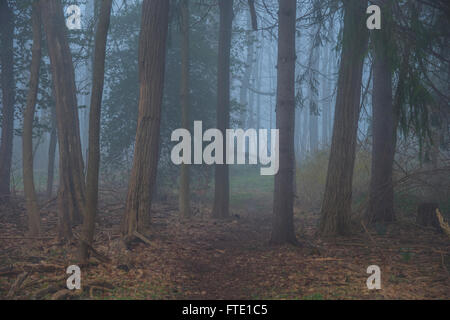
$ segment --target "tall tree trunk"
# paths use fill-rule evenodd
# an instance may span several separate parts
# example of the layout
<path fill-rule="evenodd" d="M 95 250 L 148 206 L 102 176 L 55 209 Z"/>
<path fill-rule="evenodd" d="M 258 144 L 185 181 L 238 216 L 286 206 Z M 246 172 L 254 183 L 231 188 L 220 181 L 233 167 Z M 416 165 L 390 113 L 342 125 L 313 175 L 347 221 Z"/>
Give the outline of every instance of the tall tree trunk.
<path fill-rule="evenodd" d="M 14 15 L 12 10 L 8 5 L 8 0 L 0 0 L 0 30 L 1 42 L 0 51 L 1 73 L 2 105 L 3 103 L 0 149 L 0 203 L 9 203 L 10 193 L 11 167 L 13 146 L 14 126 L 15 83 L 13 66 L 14 66 L 13 38 L 14 36 Z"/>
<path fill-rule="evenodd" d="M 241 83 L 240 92 L 240 104 L 243 109 L 242 111 L 241 122 L 243 127 L 246 127 L 246 123 L 248 110 L 249 107 L 248 102 L 250 79 L 252 72 L 252 70 L 254 55 L 253 31 L 248 31 L 246 39 L 247 45 L 247 52 L 245 68 L 243 78 Z M 249 15 L 247 24 L 249 28 L 251 25 L 251 18 Z"/>
<path fill-rule="evenodd" d="M 294 188 L 294 144 L 295 110 L 295 63 L 296 59 L 295 44 L 296 16 L 296 0 L 279 0 L 278 58 L 277 67 L 277 100 L 276 121 L 279 132 L 279 173 L 275 176 L 273 220 L 271 239 L 271 243 L 275 244 L 290 243 L 297 243 L 294 229 L 293 216 Z"/>
<path fill-rule="evenodd" d="M 250 90 L 248 92 L 249 98 L 248 96 L 247 116 L 247 124 L 248 128 L 254 128 L 255 126 L 255 116 L 254 109 L 255 99 L 255 95 L 254 91 Z M 254 89 L 255 83 L 255 76 L 256 70 L 255 66 L 253 66 L 251 71 L 250 80 L 250 87 Z"/>
<path fill-rule="evenodd" d="M 322 145 L 324 148 L 328 145 L 329 133 L 328 129 L 330 104 L 331 102 L 329 98 L 330 94 L 328 77 L 329 77 L 328 71 L 329 61 L 329 50 L 328 45 L 324 45 L 322 52 L 322 71 L 323 75 L 322 80 L 322 99 L 321 97 L 322 103 Z"/>
<path fill-rule="evenodd" d="M 47 181 L 46 194 L 48 200 L 52 197 L 54 180 L 55 160 L 55 156 L 57 141 L 57 125 L 56 120 L 55 105 L 51 105 L 50 107 L 51 125 L 50 138 L 48 152 L 48 160 L 47 177 Z"/>
<path fill-rule="evenodd" d="M 369 192 L 369 203 L 366 218 L 369 224 L 376 223 L 388 223 L 395 220 L 394 209 L 393 170 L 393 165 L 396 143 L 396 135 L 397 127 L 396 114 L 393 106 L 392 85 L 392 66 L 390 53 L 391 49 L 390 36 L 391 32 L 390 23 L 390 17 L 387 12 L 390 9 L 384 6 L 384 20 L 383 28 L 374 32 L 374 41 L 375 47 L 374 52 L 373 75 L 372 114 L 372 159 L 371 178 Z"/>
<path fill-rule="evenodd" d="M 336 82 L 334 77 L 332 77 L 329 82 L 330 93 L 329 100 L 329 121 L 328 126 L 329 136 L 328 140 L 330 145 L 331 144 L 335 114 L 335 107 L 336 97 L 334 93 L 334 88 L 338 87 L 337 86 L 337 80 L 336 78 Z M 331 75 L 338 74 L 339 70 L 339 66 L 335 55 L 330 52 L 329 61 L 329 66 L 328 70 L 330 71 L 327 73 Z"/>
<path fill-rule="evenodd" d="M 343 0 L 345 13 L 344 18 L 343 45 L 339 75 L 333 135 L 324 196 L 321 213 L 320 232 L 325 236 L 350 234 L 350 221 L 352 198 L 352 184 L 355 156 L 357 132 L 360 109 L 360 102 L 362 79 L 363 63 L 368 41 L 368 30 L 364 27 L 366 17 L 367 1 L 353 0 Z"/>
<path fill-rule="evenodd" d="M 190 127 L 189 122 L 189 78 L 190 62 L 189 53 L 190 49 L 189 30 L 189 0 L 181 0 L 181 31 L 182 35 L 181 52 L 181 91 L 180 96 L 182 112 L 182 128 L 189 130 Z M 186 217 L 190 217 L 191 213 L 190 206 L 190 172 L 188 164 L 182 164 L 181 166 L 179 200 L 179 208 L 181 216 Z"/>
<path fill-rule="evenodd" d="M 58 193 L 59 211 L 59 239 L 68 239 L 72 237 L 71 224 L 80 222 L 84 214 L 85 202 L 85 187 L 83 163 L 80 135 L 75 79 L 72 58 L 67 38 L 63 8 L 60 0 L 40 1 L 43 26 L 46 34 L 51 66 L 55 97 L 59 151 L 59 176 L 60 180 Z"/>
<path fill-rule="evenodd" d="M 41 57 L 41 22 L 38 2 L 34 0 L 32 7 L 32 30 L 33 36 L 32 55 L 29 90 L 27 98 L 27 102 L 23 117 L 22 151 L 23 165 L 23 173 L 24 189 L 28 219 L 28 229 L 29 235 L 34 237 L 40 235 L 40 221 L 39 210 L 36 196 L 33 172 L 33 123 L 39 83 L 39 76 Z"/>
<path fill-rule="evenodd" d="M 312 87 L 315 86 L 315 74 L 319 72 L 319 53 L 320 55 L 319 47 L 315 38 L 311 42 L 312 46 L 311 51 L 312 49 L 311 61 L 310 65 L 312 69 L 311 73 L 309 93 L 310 107 L 309 106 L 310 116 L 309 128 L 310 134 L 310 149 L 312 154 L 314 154 L 318 151 L 319 143 L 318 118 L 318 111 L 319 103 L 318 88 Z M 316 27 L 315 35 L 318 31 Z"/>
<path fill-rule="evenodd" d="M 233 0 L 219 0 L 220 16 L 218 60 L 217 113 L 217 127 L 222 133 L 225 138 L 226 129 L 230 127 L 230 59 L 233 13 Z M 215 164 L 215 187 L 214 204 L 212 212 L 212 216 L 216 218 L 225 218 L 229 216 L 229 168 L 226 164 L 226 145 L 224 142 L 223 149 L 223 164 Z"/>
<path fill-rule="evenodd" d="M 89 257 L 89 249 L 92 245 L 95 228 L 95 220 L 98 204 L 98 187 L 100 154 L 100 129 L 101 107 L 103 92 L 107 36 L 109 28 L 112 0 L 103 0 L 101 3 L 100 15 L 96 33 L 95 44 L 93 68 L 93 78 L 90 107 L 89 124 L 89 137 L 88 160 L 86 195 L 86 209 L 83 221 L 82 241 L 80 245 L 80 260 L 82 264 L 87 264 Z"/>
<path fill-rule="evenodd" d="M 92 24 L 87 32 L 87 37 L 86 41 L 88 42 L 87 55 L 85 62 L 75 74 L 88 83 L 93 83 L 93 65 L 95 57 L 94 55 L 95 45 L 95 35 L 96 35 L 100 8 L 103 1 L 93 0 L 87 0 L 83 17 L 87 21 L 92 21 Z M 90 107 L 86 107 L 80 110 L 79 109 L 81 134 L 81 142 L 84 162 L 88 167 L 89 139 L 89 129 Z M 92 98 L 91 94 L 87 94 L 80 97 L 82 101 L 80 104 L 85 106 L 89 106 Z"/>
<path fill-rule="evenodd" d="M 256 128 L 258 132 L 261 127 L 261 92 L 262 80 L 261 82 L 262 74 L 263 53 L 264 51 L 264 41 L 263 43 L 264 38 L 261 38 L 261 47 L 259 51 L 256 63 L 256 81 L 255 83 L 257 92 L 256 107 Z"/>
<path fill-rule="evenodd" d="M 140 92 L 137 130 L 133 164 L 129 184 L 125 214 L 122 226 L 122 231 L 125 236 L 133 237 L 134 232 L 144 231 L 150 222 L 150 212 L 153 192 L 156 180 L 156 176 L 159 154 L 161 108 L 163 96 L 168 25 L 169 1 L 153 0 L 144 0 L 142 7 L 142 18 L 139 45 L 139 70 Z"/>

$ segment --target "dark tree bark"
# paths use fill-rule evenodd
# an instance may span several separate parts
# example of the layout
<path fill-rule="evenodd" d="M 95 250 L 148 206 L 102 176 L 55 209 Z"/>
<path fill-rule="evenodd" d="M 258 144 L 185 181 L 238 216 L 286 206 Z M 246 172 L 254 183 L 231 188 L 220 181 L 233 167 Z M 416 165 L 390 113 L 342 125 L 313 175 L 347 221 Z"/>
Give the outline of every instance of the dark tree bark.
<path fill-rule="evenodd" d="M 248 3 L 250 12 L 252 27 L 253 31 L 257 31 L 258 27 L 257 15 L 256 13 L 255 4 L 255 0 L 248 0 Z"/>
<path fill-rule="evenodd" d="M 220 16 L 218 60 L 217 111 L 217 127 L 222 133 L 225 138 L 226 129 L 230 127 L 230 59 L 233 13 L 233 0 L 219 0 Z M 223 155 L 224 159 L 223 164 L 215 164 L 215 187 L 214 204 L 212 214 L 213 218 L 225 218 L 229 216 L 229 168 L 226 164 L 226 145 L 224 142 L 224 148 Z"/>
<path fill-rule="evenodd" d="M 418 206 L 416 219 L 416 223 L 419 225 L 427 227 L 433 227 L 436 232 L 441 233 L 443 232 L 443 229 L 442 229 L 437 216 L 438 205 L 435 203 L 420 203 Z"/>
<path fill-rule="evenodd" d="M 2 105 L 3 103 L 0 149 L 0 203 L 8 203 L 10 198 L 10 191 L 11 169 L 14 129 L 14 116 L 15 94 L 15 84 L 13 67 L 14 63 L 13 41 L 14 33 L 14 15 L 12 10 L 8 5 L 8 0 L 0 0 L 0 41 L 1 82 L 2 96 Z"/>
<path fill-rule="evenodd" d="M 74 71 L 71 54 L 68 42 L 62 4 L 60 0 L 40 1 L 42 20 L 47 40 L 51 66 L 55 98 L 59 152 L 59 177 L 60 177 L 58 194 L 59 234 L 59 239 L 68 239 L 72 237 L 71 227 L 73 223 L 79 223 L 84 215 L 85 201 L 85 187 L 83 161 L 81 148 L 79 123 Z"/>
<path fill-rule="evenodd" d="M 190 65 L 189 48 L 190 44 L 189 35 L 189 0 L 182 0 L 180 5 L 181 7 L 181 31 L 182 35 L 181 52 L 181 89 L 180 96 L 182 119 L 182 128 L 189 130 L 190 126 L 189 123 L 189 83 Z M 181 216 L 186 217 L 191 217 L 190 200 L 190 172 L 188 164 L 182 164 L 181 166 L 179 200 L 179 208 Z"/>
<path fill-rule="evenodd" d="M 357 132 L 360 109 L 360 103 L 363 63 L 368 41 L 368 31 L 365 26 L 366 18 L 367 1 L 353 0 L 343 0 L 345 13 L 344 17 L 343 46 L 339 74 L 333 134 L 323 203 L 321 213 L 320 232 L 323 236 L 346 235 L 350 233 L 350 221 L 352 197 L 352 184 L 355 156 Z"/>
<path fill-rule="evenodd" d="M 112 0 L 103 0 L 101 4 L 99 21 L 97 27 L 95 42 L 93 69 L 93 78 L 90 107 L 89 126 L 89 137 L 88 160 L 86 195 L 86 207 L 85 216 L 83 220 L 82 241 L 80 245 L 80 260 L 82 264 L 87 264 L 89 257 L 89 249 L 92 245 L 95 228 L 95 220 L 98 204 L 98 185 L 100 157 L 100 129 L 101 107 L 103 92 L 107 35 L 109 29 Z"/>
<path fill-rule="evenodd" d="M 165 70 L 166 46 L 168 27 L 169 1 L 153 0 L 144 0 L 142 8 L 142 17 L 139 47 L 139 67 L 140 89 L 138 120 L 133 165 L 129 183 L 126 209 L 122 227 L 122 231 L 125 237 L 134 237 L 135 232 L 143 232 L 150 222 L 150 212 L 153 192 L 156 180 L 156 174 L 159 155 L 160 124 Z"/>
<path fill-rule="evenodd" d="M 372 137 L 373 141 L 372 150 L 372 158 L 371 179 L 369 191 L 369 203 L 366 217 L 368 224 L 381 223 L 389 223 L 395 220 L 394 209 L 393 168 L 393 163 L 395 154 L 397 125 L 396 114 L 393 104 L 392 85 L 392 66 L 390 54 L 390 38 L 391 28 L 387 10 L 383 10 L 384 14 L 384 22 L 382 30 L 375 30 L 373 39 L 375 44 L 373 70 L 372 118 Z M 383 9 L 389 9 L 385 5 Z"/>
<path fill-rule="evenodd" d="M 294 151 L 295 107 L 295 63 L 296 59 L 295 44 L 296 14 L 296 0 L 279 0 L 279 19 L 278 42 L 277 85 L 276 122 L 279 131 L 279 173 L 275 176 L 273 220 L 271 239 L 271 244 L 297 243 L 294 229 L 293 216 L 294 190 L 294 178 L 295 174 L 294 165 L 295 156 Z"/>
<path fill-rule="evenodd" d="M 57 143 L 57 128 L 56 119 L 55 106 L 51 104 L 50 108 L 51 124 L 50 138 L 48 152 L 48 159 L 47 178 L 46 195 L 48 200 L 52 197 L 54 180 L 55 159 L 55 155 Z"/>
<path fill-rule="evenodd" d="M 24 189 L 28 219 L 28 231 L 30 236 L 35 237 L 40 235 L 40 221 L 39 210 L 36 196 L 33 172 L 33 123 L 39 83 L 39 76 L 41 57 L 41 22 L 38 2 L 34 0 L 32 7 L 32 31 L 33 35 L 32 54 L 32 58 L 30 72 L 30 81 L 27 102 L 23 117 L 22 151 L 23 165 L 23 173 Z"/>

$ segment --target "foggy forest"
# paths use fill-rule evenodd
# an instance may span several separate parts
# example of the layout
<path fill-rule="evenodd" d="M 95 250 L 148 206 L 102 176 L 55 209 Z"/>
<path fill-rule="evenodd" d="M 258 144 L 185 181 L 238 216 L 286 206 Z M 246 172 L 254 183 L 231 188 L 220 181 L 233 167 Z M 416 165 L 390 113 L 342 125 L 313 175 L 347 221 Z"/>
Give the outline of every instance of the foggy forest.
<path fill-rule="evenodd" d="M 0 0 L 0 300 L 319 300 L 450 299 L 450 2 L 441 0 Z"/>

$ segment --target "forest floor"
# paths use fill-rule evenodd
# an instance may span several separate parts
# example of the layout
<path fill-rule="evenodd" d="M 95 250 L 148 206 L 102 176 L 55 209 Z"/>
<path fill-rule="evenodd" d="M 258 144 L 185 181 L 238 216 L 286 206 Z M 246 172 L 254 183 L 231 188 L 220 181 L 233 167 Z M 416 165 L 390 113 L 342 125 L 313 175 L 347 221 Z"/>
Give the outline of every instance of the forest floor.
<path fill-rule="evenodd" d="M 224 222 L 207 218 L 205 206 L 200 203 L 194 205 L 196 215 L 190 221 L 177 218 L 176 200 L 155 203 L 152 213 L 152 226 L 148 233 L 149 243 L 137 242 L 127 248 L 120 241 L 119 227 L 124 204 L 113 195 L 101 204 L 94 247 L 101 255 L 112 259 L 106 262 L 94 256 L 90 265 L 82 268 L 82 290 L 72 293 L 65 289 L 67 276 L 65 269 L 76 262 L 76 243 L 61 246 L 54 238 L 56 231 L 56 204 L 52 203 L 42 210 L 45 239 L 24 239 L 26 218 L 22 203 L 16 204 L 16 209 L 0 210 L 0 298 L 29 299 L 200 299 L 450 299 L 450 241 L 446 236 L 418 226 L 404 219 L 382 231 L 367 232 L 363 229 L 349 238 L 323 240 L 316 236 L 318 213 L 310 212 L 306 213 L 296 207 L 295 221 L 301 246 L 272 246 L 268 243 L 271 227 L 271 194 L 260 193 L 237 197 L 232 196 L 232 217 Z M 368 290 L 366 284 L 369 275 L 366 271 L 369 265 L 378 265 L 381 270 L 381 290 Z"/>

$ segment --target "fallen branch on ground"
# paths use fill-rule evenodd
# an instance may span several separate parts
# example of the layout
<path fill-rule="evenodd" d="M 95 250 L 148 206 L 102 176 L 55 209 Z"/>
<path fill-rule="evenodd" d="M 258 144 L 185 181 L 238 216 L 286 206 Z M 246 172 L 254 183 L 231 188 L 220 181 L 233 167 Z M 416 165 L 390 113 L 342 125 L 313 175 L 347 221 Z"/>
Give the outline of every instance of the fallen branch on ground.
<path fill-rule="evenodd" d="M 0 239 L 5 240 L 52 240 L 56 238 L 54 237 L 33 237 L 26 236 L 22 237 L 0 237 Z"/>

